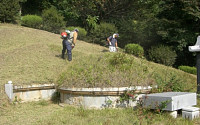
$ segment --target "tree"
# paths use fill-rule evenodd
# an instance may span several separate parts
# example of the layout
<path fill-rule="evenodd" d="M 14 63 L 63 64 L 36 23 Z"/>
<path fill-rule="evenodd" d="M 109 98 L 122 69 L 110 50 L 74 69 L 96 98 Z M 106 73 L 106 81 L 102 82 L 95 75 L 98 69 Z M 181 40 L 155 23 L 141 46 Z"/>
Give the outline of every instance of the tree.
<path fill-rule="evenodd" d="M 160 21 L 159 22 L 159 28 L 157 32 L 162 38 L 162 42 L 163 42 L 170 46 L 173 46 L 176 51 L 178 55 L 176 65 L 189 65 L 194 64 L 193 59 L 188 59 L 186 62 L 185 57 L 185 56 L 192 57 L 192 56 L 193 55 L 188 53 L 188 45 L 194 45 L 199 31 L 200 25 L 199 27 L 200 22 L 200 18 L 199 1 L 195 0 L 161 0 L 159 6 L 161 9 L 157 16 Z"/>
<path fill-rule="evenodd" d="M 129 18 L 119 20 L 117 23 L 117 26 L 119 30 L 120 36 L 119 45 L 123 47 L 127 44 L 130 43 L 140 44 L 144 49 L 145 51 L 149 49 L 152 46 L 158 44 L 159 41 L 160 43 L 161 37 L 157 35 L 158 25 L 159 19 L 158 21 L 157 15 L 160 10 L 159 9 L 158 0 L 139 0 L 133 4 L 133 6 L 134 10 L 130 11 L 129 14 L 130 15 Z"/>
<path fill-rule="evenodd" d="M 154 46 L 150 48 L 152 49 L 149 49 L 149 53 L 148 56 L 150 60 L 155 62 L 158 63 L 163 64 L 168 66 L 172 66 L 175 62 L 177 55 L 175 51 L 173 51 L 171 47 L 162 45 L 158 45 L 160 46 Z"/>
<path fill-rule="evenodd" d="M 19 4 L 19 0 L 1 0 L 0 5 L 0 21 L 5 22 L 3 23 L 8 22 L 15 22 L 16 20 L 19 16 L 20 5 Z"/>
<path fill-rule="evenodd" d="M 50 9 L 44 10 L 42 14 L 43 22 L 43 26 L 44 30 L 45 30 L 55 33 L 60 33 L 60 31 L 65 25 L 65 23 L 63 19 L 64 17 L 60 14 L 58 12 L 55 7 L 51 7 Z"/>

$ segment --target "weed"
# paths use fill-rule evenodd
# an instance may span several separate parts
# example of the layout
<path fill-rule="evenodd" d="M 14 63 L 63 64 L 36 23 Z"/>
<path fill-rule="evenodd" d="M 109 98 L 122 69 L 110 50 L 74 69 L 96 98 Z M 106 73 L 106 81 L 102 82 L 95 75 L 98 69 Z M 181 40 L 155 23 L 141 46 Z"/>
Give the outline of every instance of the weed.
<path fill-rule="evenodd" d="M 106 102 L 106 106 L 108 107 L 112 107 L 111 106 L 113 102 L 112 100 L 108 99 Z"/>
<path fill-rule="evenodd" d="M 14 104 L 20 103 L 21 101 L 21 99 L 16 96 L 15 96 L 14 100 L 11 102 Z"/>
<path fill-rule="evenodd" d="M 165 76 L 164 78 L 162 77 L 158 74 L 155 75 L 156 82 L 158 86 L 157 90 L 156 88 L 157 92 L 172 91 L 184 91 L 184 85 L 182 79 L 179 78 L 181 77 L 179 77 L 174 73 L 170 73 L 166 75 Z"/>
<path fill-rule="evenodd" d="M 78 115 L 82 117 L 87 117 L 88 115 L 87 110 L 82 107 L 78 108 Z"/>
<path fill-rule="evenodd" d="M 54 104 L 55 103 L 59 104 L 60 102 L 60 92 L 56 91 L 57 92 L 54 92 L 51 98 L 51 100 Z"/>
<path fill-rule="evenodd" d="M 121 103 L 124 102 L 128 102 L 129 104 L 129 100 L 136 101 L 137 96 L 136 95 L 134 90 L 128 91 L 130 90 L 126 91 L 121 95 L 120 96 L 119 100 Z"/>

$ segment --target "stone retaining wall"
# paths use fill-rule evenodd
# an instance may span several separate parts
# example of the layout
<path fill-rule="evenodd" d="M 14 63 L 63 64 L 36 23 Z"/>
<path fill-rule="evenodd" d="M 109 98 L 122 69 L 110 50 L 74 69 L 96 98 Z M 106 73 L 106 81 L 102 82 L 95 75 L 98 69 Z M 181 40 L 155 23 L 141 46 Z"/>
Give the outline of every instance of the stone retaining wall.
<path fill-rule="evenodd" d="M 42 99 L 47 100 L 51 99 L 52 96 L 55 92 L 56 91 L 55 86 L 54 84 L 40 84 L 28 85 L 18 86 L 11 84 L 13 83 L 8 84 L 10 83 L 6 84 L 5 85 L 5 89 L 6 93 L 8 96 L 11 102 L 12 101 L 17 101 L 24 102 L 33 101 L 37 101 Z"/>

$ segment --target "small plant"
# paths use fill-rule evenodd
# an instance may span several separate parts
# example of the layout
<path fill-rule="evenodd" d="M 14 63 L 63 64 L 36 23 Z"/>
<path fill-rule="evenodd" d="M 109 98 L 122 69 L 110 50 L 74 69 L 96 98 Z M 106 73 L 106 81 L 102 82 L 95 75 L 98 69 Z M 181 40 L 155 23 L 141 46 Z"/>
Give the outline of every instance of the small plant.
<path fill-rule="evenodd" d="M 51 100 L 54 104 L 55 103 L 59 104 L 60 102 L 60 92 L 56 91 L 56 93 L 55 91 L 51 98 Z"/>
<path fill-rule="evenodd" d="M 155 108 L 155 112 L 159 113 L 159 114 L 163 112 L 163 108 L 164 110 L 167 106 L 171 101 L 172 100 L 165 100 L 167 101 L 163 101 L 159 104 L 157 103 Z"/>
<path fill-rule="evenodd" d="M 138 44 L 127 44 L 125 47 L 125 51 L 126 53 L 134 55 L 138 57 L 142 57 L 144 54 L 144 49 Z"/>
<path fill-rule="evenodd" d="M 112 107 L 111 106 L 113 102 L 112 100 L 108 99 L 106 102 L 106 106 L 108 107 Z"/>
<path fill-rule="evenodd" d="M 87 109 L 86 111 L 83 107 L 79 107 L 81 108 L 78 108 L 78 115 L 82 117 L 87 117 L 88 116 Z"/>
<path fill-rule="evenodd" d="M 129 100 L 135 101 L 137 97 L 135 94 L 135 91 L 133 90 L 129 91 L 125 91 L 120 97 L 120 102 L 124 102 L 125 101 L 129 102 Z"/>
<path fill-rule="evenodd" d="M 13 101 L 13 104 L 16 104 L 21 102 L 21 99 L 16 96 L 15 97 Z"/>
<path fill-rule="evenodd" d="M 49 103 L 45 100 L 41 100 L 36 104 L 43 106 L 47 106 Z"/>

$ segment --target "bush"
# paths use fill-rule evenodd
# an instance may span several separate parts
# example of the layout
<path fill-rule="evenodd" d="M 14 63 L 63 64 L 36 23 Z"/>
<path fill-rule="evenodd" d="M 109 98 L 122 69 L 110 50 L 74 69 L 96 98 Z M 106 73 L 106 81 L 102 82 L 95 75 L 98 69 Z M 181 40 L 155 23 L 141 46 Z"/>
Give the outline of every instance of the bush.
<path fill-rule="evenodd" d="M 197 74 L 197 70 L 196 67 L 184 66 L 180 66 L 177 68 L 183 71 L 191 74 L 195 74 L 196 75 Z"/>
<path fill-rule="evenodd" d="M 138 44 L 127 44 L 125 47 L 125 52 L 129 54 L 132 54 L 138 57 L 142 57 L 144 54 L 144 49 Z"/>
<path fill-rule="evenodd" d="M 117 32 L 118 32 L 118 31 L 114 24 L 106 23 L 101 23 L 101 24 L 96 26 L 96 28 L 92 31 L 91 32 L 90 38 L 91 36 L 91 39 L 92 37 L 91 42 L 102 45 L 106 45 L 106 39 L 110 36 Z"/>
<path fill-rule="evenodd" d="M 21 20 L 22 20 L 22 25 L 33 28 L 40 29 L 42 25 L 42 17 L 35 15 L 25 15 L 27 16 L 23 16 Z"/>
<path fill-rule="evenodd" d="M 126 64 L 131 65 L 133 63 L 134 59 L 135 58 L 132 58 L 126 54 L 124 53 L 115 53 L 117 54 L 113 54 L 115 55 L 109 60 L 110 64 L 114 66 L 118 65 L 122 65 Z"/>
<path fill-rule="evenodd" d="M 150 60 L 155 62 L 158 63 L 163 64 L 167 66 L 172 66 L 175 62 L 177 56 L 176 52 L 171 49 L 172 48 L 168 46 L 160 45 L 161 46 L 157 46 L 151 47 L 152 48 L 148 51 L 148 53 L 149 51 L 148 56 Z"/>
<path fill-rule="evenodd" d="M 71 31 L 75 29 L 76 28 L 79 30 L 78 37 L 78 39 L 83 40 L 87 40 L 86 34 L 87 36 L 87 31 L 83 28 L 79 27 L 74 27 L 73 26 L 65 28 Z"/>
<path fill-rule="evenodd" d="M 58 13 L 58 12 L 55 7 L 51 7 L 50 9 L 45 10 L 42 12 L 43 24 L 43 29 L 54 33 L 60 33 L 60 30 L 65 26 L 64 17 Z"/>

